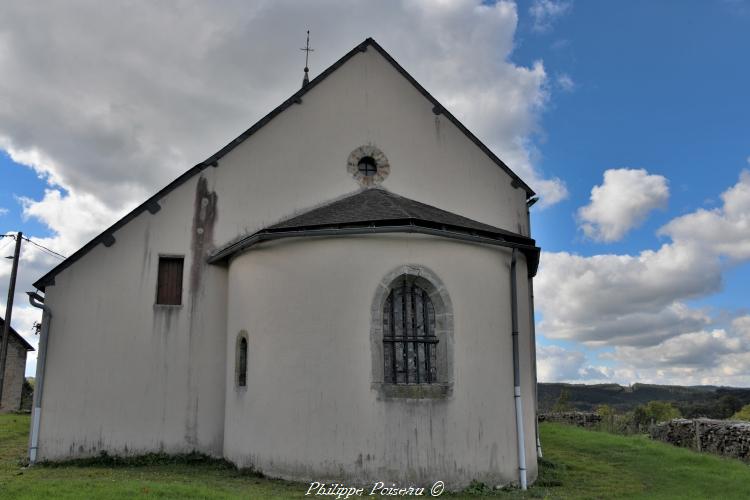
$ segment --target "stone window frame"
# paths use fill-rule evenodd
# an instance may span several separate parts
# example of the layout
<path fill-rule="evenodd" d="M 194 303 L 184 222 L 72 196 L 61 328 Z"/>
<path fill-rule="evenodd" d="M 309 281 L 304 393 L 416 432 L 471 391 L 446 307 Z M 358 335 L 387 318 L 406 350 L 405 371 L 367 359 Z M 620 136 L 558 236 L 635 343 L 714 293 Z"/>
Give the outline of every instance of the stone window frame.
<path fill-rule="evenodd" d="M 244 330 L 241 330 L 237 335 L 235 343 L 235 353 L 234 376 L 234 386 L 237 391 L 246 391 L 248 386 L 249 358 L 250 347 L 248 331 Z M 242 339 L 244 339 L 247 347 L 245 365 L 245 385 L 240 385 L 240 347 Z"/>
<path fill-rule="evenodd" d="M 390 173 L 390 165 L 388 160 L 384 153 L 378 148 L 370 144 L 366 144 L 358 147 L 350 153 L 347 162 L 347 170 L 362 187 L 369 187 L 381 184 Z M 359 161 L 366 156 L 372 158 L 375 163 L 376 169 L 376 174 L 368 176 L 359 171 Z"/>
<path fill-rule="evenodd" d="M 386 274 L 377 286 L 371 305 L 371 318 L 370 339 L 372 370 L 371 388 L 375 391 L 379 400 L 435 400 L 446 399 L 452 396 L 454 381 L 454 365 L 453 361 L 454 341 L 453 306 L 449 295 L 442 281 L 434 272 L 425 266 L 416 264 L 400 265 Z M 435 309 L 435 333 L 439 340 L 437 350 L 438 365 L 437 382 L 428 384 L 394 384 L 385 382 L 384 369 L 383 316 L 385 303 L 393 288 L 403 283 L 405 277 L 428 293 Z"/>

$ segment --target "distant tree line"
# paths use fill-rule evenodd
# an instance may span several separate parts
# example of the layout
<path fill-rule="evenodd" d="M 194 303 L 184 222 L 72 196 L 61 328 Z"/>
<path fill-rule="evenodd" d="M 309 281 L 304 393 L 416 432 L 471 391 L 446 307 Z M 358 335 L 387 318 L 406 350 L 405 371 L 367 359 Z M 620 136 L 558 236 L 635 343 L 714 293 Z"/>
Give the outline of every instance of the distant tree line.
<path fill-rule="evenodd" d="M 730 394 L 726 394 L 721 396 L 716 400 L 709 402 L 678 402 L 677 406 L 680 410 L 681 414 L 686 418 L 699 418 L 728 419 L 743 408 L 743 403 L 737 396 Z"/>
<path fill-rule="evenodd" d="M 716 394 L 715 398 L 690 401 L 675 401 L 653 400 L 624 411 L 608 404 L 600 404 L 594 410 L 601 418 L 599 425 L 600 430 L 621 434 L 635 434 L 648 432 L 650 427 L 659 423 L 682 417 L 691 419 L 700 418 L 743 420 L 750 421 L 750 404 L 743 405 L 742 399 L 733 394 L 711 390 L 709 394 Z M 572 400 L 570 387 L 562 387 L 556 400 L 548 410 L 554 413 L 561 413 L 581 410 Z M 592 411 L 587 408 L 583 411 Z"/>
<path fill-rule="evenodd" d="M 565 409 L 595 412 L 600 405 L 607 405 L 620 414 L 635 410 L 639 406 L 643 406 L 652 401 L 663 401 L 671 403 L 680 410 L 681 415 L 687 418 L 696 418 L 701 417 L 721 419 L 729 418 L 745 405 L 750 404 L 750 388 L 740 388 L 705 386 L 667 386 L 644 384 L 634 384 L 630 386 L 622 386 L 615 384 L 586 385 L 582 384 L 540 383 L 538 387 L 538 401 L 540 413 L 549 412 L 560 408 L 561 399 Z"/>

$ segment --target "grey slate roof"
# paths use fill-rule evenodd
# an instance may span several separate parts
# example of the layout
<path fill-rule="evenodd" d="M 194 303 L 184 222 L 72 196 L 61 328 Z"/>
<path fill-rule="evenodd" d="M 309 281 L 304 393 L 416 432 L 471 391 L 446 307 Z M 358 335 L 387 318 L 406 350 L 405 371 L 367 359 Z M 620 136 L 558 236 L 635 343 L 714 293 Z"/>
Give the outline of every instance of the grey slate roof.
<path fill-rule="evenodd" d="M 214 251 L 208 258 L 209 263 L 225 262 L 234 255 L 264 241 L 286 238 L 322 236 L 326 237 L 386 233 L 419 233 L 456 239 L 482 244 L 496 245 L 518 249 L 526 256 L 528 264 L 527 272 L 530 277 L 535 276 L 539 264 L 540 250 L 531 238 L 486 224 L 413 200 L 395 194 L 380 188 L 370 188 L 347 197 L 310 210 L 286 220 L 244 236 Z"/>
<path fill-rule="evenodd" d="M 401 221 L 410 220 L 431 223 L 436 226 L 457 227 L 504 237 L 509 240 L 534 245 L 533 240 L 522 235 L 479 222 L 411 199 L 400 196 L 380 188 L 371 188 L 334 202 L 325 205 L 266 228 L 270 231 L 309 228 L 319 228 L 346 225 L 365 225 L 375 222 Z"/>

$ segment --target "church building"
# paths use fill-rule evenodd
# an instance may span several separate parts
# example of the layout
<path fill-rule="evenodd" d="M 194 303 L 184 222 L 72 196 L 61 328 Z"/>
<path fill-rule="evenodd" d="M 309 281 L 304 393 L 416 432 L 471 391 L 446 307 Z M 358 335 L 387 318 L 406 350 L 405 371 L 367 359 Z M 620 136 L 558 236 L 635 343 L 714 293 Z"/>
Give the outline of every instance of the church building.
<path fill-rule="evenodd" d="M 214 155 L 194 166 L 34 283 L 39 292 L 30 294 L 31 304 L 44 309 L 30 449 L 31 462 L 89 456 L 200 452 L 276 477 L 304 481 L 428 485 L 440 480 L 453 490 L 477 480 L 493 485 L 533 482 L 537 475 L 536 374 L 532 281 L 541 252 L 530 235 L 529 208 L 536 200 L 533 190 L 420 85 L 377 42 L 368 38 Z"/>

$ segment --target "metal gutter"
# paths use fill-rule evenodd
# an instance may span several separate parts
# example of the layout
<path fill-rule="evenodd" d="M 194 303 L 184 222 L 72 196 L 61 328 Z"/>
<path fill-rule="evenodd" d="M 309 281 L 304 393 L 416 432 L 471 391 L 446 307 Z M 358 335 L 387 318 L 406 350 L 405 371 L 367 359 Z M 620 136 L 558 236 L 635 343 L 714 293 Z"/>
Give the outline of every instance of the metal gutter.
<path fill-rule="evenodd" d="M 531 257 L 528 262 L 533 263 L 537 261 L 540 249 L 532 244 L 526 244 L 509 241 L 501 237 L 494 238 L 457 230 L 441 229 L 420 225 L 418 220 L 400 225 L 391 225 L 381 226 L 374 223 L 370 226 L 326 228 L 305 228 L 277 231 L 263 230 L 219 250 L 207 259 L 208 263 L 215 264 L 230 258 L 234 254 L 242 252 L 262 242 L 288 238 L 313 237 L 333 237 L 376 234 L 403 233 L 413 233 L 444 237 L 457 240 L 521 250 L 525 254 Z M 536 265 L 529 265 L 529 273 L 536 272 Z"/>

